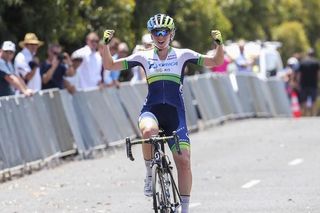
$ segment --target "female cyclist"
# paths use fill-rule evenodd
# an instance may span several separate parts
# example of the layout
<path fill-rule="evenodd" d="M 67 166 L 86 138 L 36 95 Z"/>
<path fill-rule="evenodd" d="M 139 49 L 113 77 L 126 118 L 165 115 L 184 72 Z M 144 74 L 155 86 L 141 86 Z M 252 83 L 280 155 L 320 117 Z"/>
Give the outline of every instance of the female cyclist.
<path fill-rule="evenodd" d="M 169 43 L 173 40 L 175 33 L 175 26 L 174 21 L 170 16 L 163 14 L 157 14 L 149 19 L 147 23 L 148 30 L 151 34 L 154 44 L 154 48 L 144 51 L 137 52 L 125 58 L 117 60 L 113 60 L 108 45 L 114 33 L 113 29 L 104 31 L 104 40 L 105 44 L 103 48 L 103 64 L 105 69 L 112 70 L 122 70 L 138 66 L 143 67 L 147 78 L 148 88 L 148 94 L 139 118 L 139 125 L 143 138 L 149 138 L 153 135 L 157 135 L 160 127 L 166 134 L 171 135 L 173 131 L 176 131 L 180 139 L 179 143 L 182 151 L 182 155 L 177 155 L 173 140 L 168 142 L 176 164 L 178 176 L 178 185 L 182 200 L 182 213 L 188 213 L 190 195 L 192 183 L 192 176 L 190 162 L 190 143 L 186 123 L 182 89 L 184 72 L 184 69 L 187 63 L 192 63 L 204 66 L 211 67 L 219 65 L 223 63 L 224 55 L 221 32 L 215 30 L 211 32 L 213 38 L 217 45 L 215 56 L 203 55 L 188 49 L 179 49 L 171 47 Z M 147 172 L 146 176 L 144 192 L 146 196 L 152 196 L 151 175 L 150 161 L 151 157 L 151 148 L 149 144 L 143 144 L 143 153 Z"/>

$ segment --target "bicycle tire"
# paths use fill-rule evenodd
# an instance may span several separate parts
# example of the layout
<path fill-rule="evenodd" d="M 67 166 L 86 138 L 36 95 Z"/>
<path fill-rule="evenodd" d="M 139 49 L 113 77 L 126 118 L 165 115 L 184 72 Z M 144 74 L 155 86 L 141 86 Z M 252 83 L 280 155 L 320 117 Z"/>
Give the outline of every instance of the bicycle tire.
<path fill-rule="evenodd" d="M 168 212 L 172 213 L 176 212 L 176 211 L 179 207 L 181 203 L 181 199 L 179 191 L 177 185 L 176 185 L 174 177 L 172 173 L 172 168 L 168 163 L 168 162 L 164 157 L 163 162 L 163 164 L 162 164 L 164 168 L 163 170 L 164 184 L 165 182 L 164 188 L 167 196 L 166 197 L 166 206 L 169 207 L 170 211 Z"/>
<path fill-rule="evenodd" d="M 153 199 L 153 204 L 154 212 L 157 213 L 166 213 L 165 205 L 166 203 L 166 198 L 164 190 L 164 186 L 162 174 L 162 170 L 160 168 L 156 163 L 152 168 L 152 181 Z"/>

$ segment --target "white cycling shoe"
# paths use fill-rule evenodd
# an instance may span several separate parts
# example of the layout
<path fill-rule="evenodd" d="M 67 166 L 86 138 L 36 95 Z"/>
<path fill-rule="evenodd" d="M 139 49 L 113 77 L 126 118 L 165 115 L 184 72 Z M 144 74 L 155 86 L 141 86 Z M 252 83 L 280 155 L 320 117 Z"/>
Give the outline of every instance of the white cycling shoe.
<path fill-rule="evenodd" d="M 152 188 L 152 177 L 145 177 L 147 178 L 143 181 L 145 182 L 144 189 L 144 195 L 148 197 L 151 197 L 153 195 Z"/>

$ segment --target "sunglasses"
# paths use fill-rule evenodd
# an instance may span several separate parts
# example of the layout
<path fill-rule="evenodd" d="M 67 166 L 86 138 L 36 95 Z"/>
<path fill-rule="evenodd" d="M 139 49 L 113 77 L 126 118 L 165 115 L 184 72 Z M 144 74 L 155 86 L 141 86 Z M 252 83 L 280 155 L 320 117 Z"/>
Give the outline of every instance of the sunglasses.
<path fill-rule="evenodd" d="M 95 43 L 99 43 L 99 40 L 92 39 L 94 40 L 90 40 L 90 42 Z"/>
<path fill-rule="evenodd" d="M 170 30 L 168 29 L 155 29 L 157 30 L 152 30 L 151 34 L 152 32 L 152 36 L 153 35 L 157 37 L 162 36 L 167 36 L 170 32 Z"/>

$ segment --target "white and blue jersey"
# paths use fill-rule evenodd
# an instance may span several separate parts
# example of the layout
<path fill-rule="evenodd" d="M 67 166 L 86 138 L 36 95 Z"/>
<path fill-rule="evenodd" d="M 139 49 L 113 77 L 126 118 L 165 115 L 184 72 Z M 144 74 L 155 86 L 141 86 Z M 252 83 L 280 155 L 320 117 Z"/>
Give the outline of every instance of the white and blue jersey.
<path fill-rule="evenodd" d="M 123 68 L 126 69 L 138 66 L 143 67 L 146 75 L 148 86 L 148 94 L 144 105 L 141 114 L 145 112 L 150 112 L 154 114 L 159 123 L 159 127 L 163 129 L 166 134 L 171 135 L 172 131 L 176 131 L 179 136 L 181 149 L 185 146 L 189 147 L 189 141 L 185 117 L 185 109 L 183 99 L 183 89 L 184 70 L 187 63 L 191 63 L 201 65 L 203 64 L 203 55 L 189 49 L 179 49 L 170 47 L 166 60 L 162 60 L 158 57 L 157 50 L 153 49 L 144 51 L 140 51 L 127 57 L 123 62 Z M 170 149 L 174 149 L 174 142 L 169 142 Z"/>

